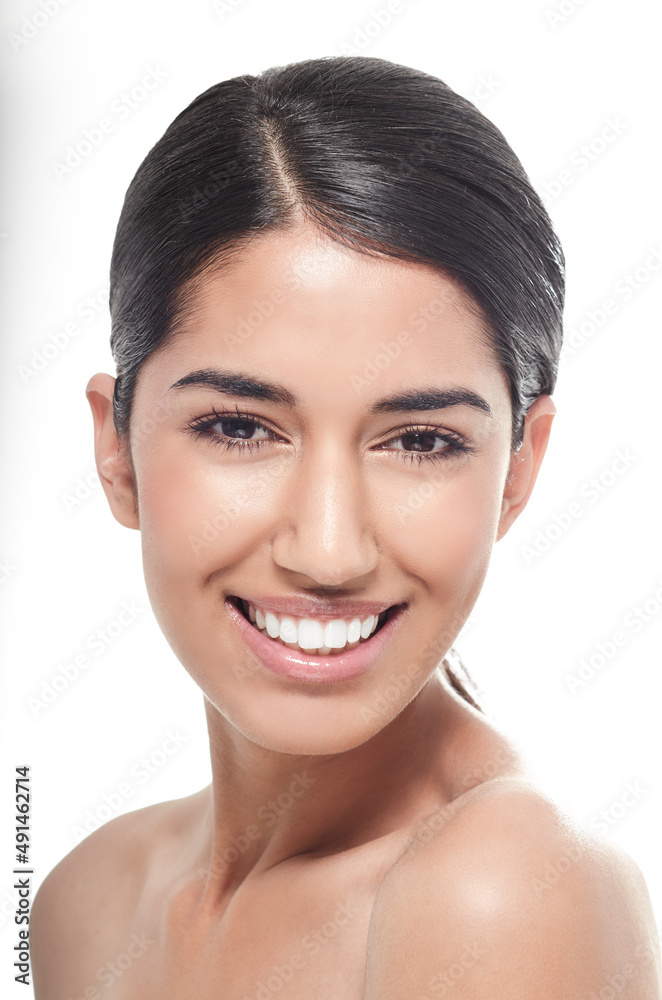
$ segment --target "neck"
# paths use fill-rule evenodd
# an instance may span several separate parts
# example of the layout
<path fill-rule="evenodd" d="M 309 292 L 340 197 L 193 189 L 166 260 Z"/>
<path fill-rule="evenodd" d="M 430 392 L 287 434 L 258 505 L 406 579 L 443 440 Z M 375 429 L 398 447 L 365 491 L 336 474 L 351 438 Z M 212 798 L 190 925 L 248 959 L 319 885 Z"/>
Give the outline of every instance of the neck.
<path fill-rule="evenodd" d="M 342 753 L 323 755 L 293 755 L 270 750 L 247 739 L 207 701 L 212 770 L 211 803 L 208 815 L 211 831 L 208 894 L 217 899 L 230 893 L 249 875 L 257 874 L 297 855 L 317 853 L 323 855 L 349 849 L 403 829 L 453 798 L 453 783 L 449 768 L 451 742 L 457 737 L 461 720 L 467 721 L 467 711 L 435 672 L 414 699 L 390 723 L 361 745 Z"/>

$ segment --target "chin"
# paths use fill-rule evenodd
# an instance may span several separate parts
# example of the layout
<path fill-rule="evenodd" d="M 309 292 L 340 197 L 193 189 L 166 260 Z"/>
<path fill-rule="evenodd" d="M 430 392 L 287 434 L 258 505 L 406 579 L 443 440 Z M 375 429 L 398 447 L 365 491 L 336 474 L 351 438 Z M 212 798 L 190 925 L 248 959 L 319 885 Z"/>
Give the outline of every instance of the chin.
<path fill-rule="evenodd" d="M 328 755 L 346 752 L 363 744 L 392 721 L 416 693 L 413 687 L 404 695 L 402 680 L 399 685 L 394 682 L 379 685 L 377 692 L 344 691 L 341 696 L 330 697 L 328 687 L 324 695 L 311 693 L 309 687 L 302 691 L 287 690 L 263 692 L 247 686 L 240 692 L 225 689 L 222 696 L 205 695 L 210 732 L 225 721 L 229 723 L 249 741 L 265 749 L 279 753 L 295 755 Z M 400 691 L 398 701 L 385 699 L 381 691 Z"/>

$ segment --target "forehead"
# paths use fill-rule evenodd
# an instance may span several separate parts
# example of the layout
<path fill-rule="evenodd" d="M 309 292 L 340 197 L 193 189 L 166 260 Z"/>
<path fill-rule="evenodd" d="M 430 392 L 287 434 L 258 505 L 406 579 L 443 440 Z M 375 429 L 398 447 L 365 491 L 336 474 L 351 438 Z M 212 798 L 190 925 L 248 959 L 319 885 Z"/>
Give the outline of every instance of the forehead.
<path fill-rule="evenodd" d="M 496 357 L 486 321 L 478 306 L 458 283 L 432 266 L 358 252 L 331 239 L 307 223 L 257 236 L 226 264 L 207 269 L 187 291 L 185 310 L 175 336 L 145 362 L 138 380 L 161 394 L 188 371 L 223 362 L 223 367 L 297 383 L 297 395 L 320 399 L 320 394 L 367 400 L 373 381 L 380 394 L 390 385 L 420 382 L 422 378 L 466 383 L 470 378 L 477 391 L 502 391 L 507 384 Z M 357 380 L 367 373 L 365 391 L 357 392 Z"/>

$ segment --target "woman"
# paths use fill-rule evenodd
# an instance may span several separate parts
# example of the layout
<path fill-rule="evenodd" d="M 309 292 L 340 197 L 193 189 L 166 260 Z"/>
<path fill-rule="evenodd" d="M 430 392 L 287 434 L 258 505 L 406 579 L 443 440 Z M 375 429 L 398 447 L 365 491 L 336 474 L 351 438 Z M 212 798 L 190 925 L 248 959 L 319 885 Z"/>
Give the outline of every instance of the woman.
<path fill-rule="evenodd" d="M 528 502 L 547 446 L 560 347 L 564 282 L 562 252 L 540 200 L 500 131 L 437 78 L 380 59 L 327 57 L 230 80 L 210 88 L 180 114 L 149 153 L 130 185 L 119 222 L 111 267 L 111 337 L 118 378 L 98 373 L 88 382 L 97 464 L 112 513 L 122 525 L 140 530 L 146 581 L 154 613 L 169 643 L 205 696 L 214 781 L 199 793 L 118 817 L 81 843 L 50 873 L 34 902 L 32 932 L 36 1000 L 62 997 L 393 1000 L 438 996 L 652 998 L 661 995 L 657 935 L 645 882 L 631 858 L 579 830 L 532 781 L 510 742 L 487 720 L 451 646 L 480 593 L 492 550 Z"/>

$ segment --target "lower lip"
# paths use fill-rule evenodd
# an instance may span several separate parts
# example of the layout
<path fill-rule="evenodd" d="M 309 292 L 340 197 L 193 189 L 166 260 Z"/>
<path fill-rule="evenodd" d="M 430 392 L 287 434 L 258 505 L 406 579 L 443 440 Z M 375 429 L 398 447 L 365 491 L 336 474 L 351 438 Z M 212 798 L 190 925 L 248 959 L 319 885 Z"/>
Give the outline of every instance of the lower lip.
<path fill-rule="evenodd" d="M 328 656 L 307 654 L 302 651 L 296 650 L 266 636 L 250 623 L 232 601 L 226 599 L 225 603 L 231 617 L 240 631 L 246 643 L 265 667 L 273 673 L 291 680 L 318 683 L 333 683 L 357 676 L 369 670 L 395 634 L 403 619 L 408 605 L 401 605 L 392 613 L 383 626 L 368 639 L 346 652 Z"/>

